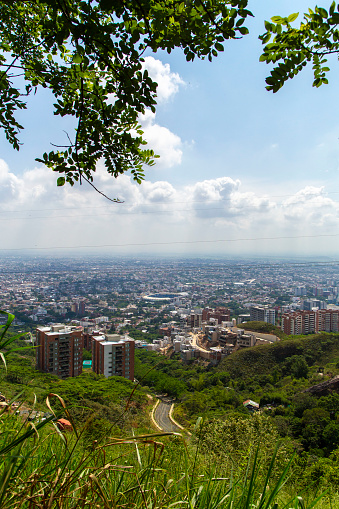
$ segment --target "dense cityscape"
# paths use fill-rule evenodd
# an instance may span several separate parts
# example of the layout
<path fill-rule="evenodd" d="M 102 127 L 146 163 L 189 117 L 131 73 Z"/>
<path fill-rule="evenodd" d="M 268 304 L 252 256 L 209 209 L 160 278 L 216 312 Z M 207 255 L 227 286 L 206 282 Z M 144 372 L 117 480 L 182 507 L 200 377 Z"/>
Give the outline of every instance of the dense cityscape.
<path fill-rule="evenodd" d="M 157 292 L 180 293 L 180 298 L 175 306 L 177 318 L 194 310 L 213 304 L 230 307 L 232 318 L 247 312 L 251 305 L 268 306 L 276 309 L 277 313 L 290 310 L 303 309 L 303 300 L 317 300 L 318 307 L 338 305 L 339 272 L 337 262 L 260 261 L 209 259 L 169 259 L 117 258 L 113 259 L 83 258 L 64 259 L 52 258 L 23 258 L 9 257 L 0 259 L 0 308 L 15 313 L 19 320 L 46 324 L 58 319 L 67 320 L 86 317 L 94 319 L 104 315 L 119 328 L 128 318 L 134 326 L 143 318 L 155 318 L 169 306 L 152 305 L 144 297 Z"/>
<path fill-rule="evenodd" d="M 37 334 L 41 338 L 37 366 L 42 370 L 66 377 L 81 373 L 83 348 L 93 357 L 93 370 L 108 376 L 119 374 L 133 380 L 134 346 L 165 353 L 170 349 L 179 353 L 184 362 L 201 357 L 216 365 L 224 357 L 241 348 L 279 340 L 276 335 L 254 334 L 246 329 L 246 322 L 259 321 L 282 327 L 282 332 L 297 334 L 324 331 L 338 331 L 338 262 L 316 262 L 203 259 L 89 258 L 61 259 L 55 258 L 2 258 L 0 282 L 1 292 L 0 309 L 15 313 L 17 326 Z M 67 358 L 57 350 L 52 348 L 61 333 L 77 338 L 73 346 L 67 345 Z M 133 354 L 125 358 L 125 349 L 133 343 Z M 95 359 L 95 351 L 98 359 L 100 355 L 107 357 L 106 366 Z M 112 364 L 110 354 L 115 360 L 116 350 L 121 363 Z M 45 348 L 50 348 L 49 365 Z M 98 347 L 107 353 L 99 354 Z"/>
<path fill-rule="evenodd" d="M 52 419 L 60 434 L 71 435 L 78 424 L 85 422 L 83 441 L 85 448 L 106 438 L 119 417 L 118 434 L 127 433 L 130 427 L 189 437 L 204 414 L 206 418 L 204 443 L 211 451 L 219 451 L 227 440 L 228 429 L 244 437 L 246 447 L 249 440 L 260 440 L 266 425 L 265 446 L 270 448 L 269 457 L 277 440 L 282 440 L 289 456 L 297 446 L 301 451 L 296 461 L 313 460 L 295 473 L 296 479 L 307 479 L 322 460 L 334 462 L 333 455 L 339 444 L 338 404 L 339 364 L 337 349 L 339 322 L 338 289 L 338 263 L 334 261 L 189 259 L 162 258 L 18 258 L 12 257 L 1 260 L 1 292 L 2 326 L 6 321 L 8 311 L 16 315 L 12 332 L 19 342 L 8 356 L 9 364 L 3 378 L 0 406 L 8 411 L 9 418 L 15 413 L 20 421 L 42 427 Z M 50 397 L 61 398 L 61 412 L 56 418 L 45 405 Z M 326 462 L 320 482 L 329 483 Z M 24 403 L 16 396 L 23 387 L 27 393 Z M 234 454 L 238 455 L 239 441 L 237 437 Z M 26 352 L 19 350 L 26 343 Z"/>

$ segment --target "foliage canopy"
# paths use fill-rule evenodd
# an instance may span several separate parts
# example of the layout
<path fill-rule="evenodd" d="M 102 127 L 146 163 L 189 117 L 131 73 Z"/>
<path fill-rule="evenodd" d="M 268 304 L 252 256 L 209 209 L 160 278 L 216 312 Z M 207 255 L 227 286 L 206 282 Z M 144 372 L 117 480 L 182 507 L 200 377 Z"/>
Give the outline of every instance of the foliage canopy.
<path fill-rule="evenodd" d="M 192 0 L 188 2 L 161 0 L 36 0 L 0 0 L 1 37 L 0 42 L 0 125 L 14 149 L 19 149 L 19 133 L 22 127 L 16 118 L 17 111 L 26 108 L 27 96 L 41 87 L 49 89 L 55 97 L 54 114 L 62 117 L 69 116 L 76 118 L 75 132 L 68 134 L 65 145 L 42 155 L 38 160 L 60 174 L 56 184 L 81 182 L 82 178 L 92 183 L 98 159 L 103 159 L 108 173 L 116 177 L 128 170 L 139 184 L 144 177 L 143 166 L 154 164 L 154 152 L 144 147 L 145 143 L 137 116 L 148 108 L 155 112 L 157 86 L 143 66 L 143 55 L 148 51 L 166 50 L 169 54 L 174 48 L 182 48 L 188 62 L 197 57 L 210 60 L 222 50 L 224 40 L 243 36 L 249 31 L 243 24 L 251 13 L 246 9 L 248 0 Z"/>
<path fill-rule="evenodd" d="M 291 24 L 298 18 L 299 13 L 292 14 L 287 17 L 275 16 L 271 18 L 271 22 L 265 21 L 266 33 L 260 37 L 265 47 L 260 60 L 267 63 L 273 63 L 274 67 L 266 81 L 268 90 L 276 92 L 282 87 L 287 80 L 293 78 L 309 63 L 313 64 L 313 71 L 314 77 L 313 86 L 317 88 L 328 83 L 327 73 L 330 69 L 327 65 L 327 56 L 332 54 L 339 55 L 339 4 L 332 2 L 328 10 L 316 6 L 314 10 L 309 9 L 298 29 Z"/>
<path fill-rule="evenodd" d="M 252 14 L 247 8 L 248 0 L 192 0 L 185 2 L 178 0 L 37 0 L 0 0 L 0 126 L 13 148 L 20 148 L 19 133 L 23 127 L 17 119 L 17 112 L 27 108 L 27 97 L 40 87 L 49 89 L 55 98 L 54 115 L 75 118 L 75 131 L 65 134 L 65 144 L 43 154 L 38 160 L 59 174 L 57 181 L 58 186 L 84 180 L 92 183 L 98 160 L 102 159 L 109 174 L 115 177 L 128 171 L 139 184 L 144 177 L 144 165 L 154 165 L 155 152 L 147 148 L 138 117 L 148 109 L 155 111 L 158 84 L 152 80 L 143 64 L 145 54 L 160 50 L 170 52 L 176 48 L 182 49 L 188 62 L 198 58 L 211 60 L 224 50 L 223 43 L 227 40 L 241 37 L 249 32 L 244 23 Z M 267 81 L 267 89 L 277 92 L 287 80 L 294 77 L 310 62 L 313 66 L 315 88 L 327 83 L 327 55 L 339 53 L 339 6 L 333 2 L 328 10 L 319 6 L 305 14 L 299 28 L 293 26 L 299 12 L 286 17 L 276 16 L 265 22 L 266 33 L 260 37 L 265 46 L 260 61 L 275 65 Z"/>

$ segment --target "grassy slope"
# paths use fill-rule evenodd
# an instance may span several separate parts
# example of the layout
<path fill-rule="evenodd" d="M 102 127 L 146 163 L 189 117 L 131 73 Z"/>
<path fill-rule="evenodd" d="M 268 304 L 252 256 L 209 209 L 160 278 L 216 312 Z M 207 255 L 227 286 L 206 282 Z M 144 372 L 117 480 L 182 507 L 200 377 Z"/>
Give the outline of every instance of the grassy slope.
<path fill-rule="evenodd" d="M 147 408 L 151 402 L 143 390 L 139 386 L 133 393 L 128 411 L 123 414 L 124 410 L 134 388 L 134 383 L 121 377 L 112 377 L 108 379 L 89 371 L 77 377 L 62 380 L 55 376 L 37 371 L 34 367 L 35 359 L 30 350 L 17 353 L 11 353 L 7 359 L 7 371 L 3 366 L 0 368 L 1 392 L 9 399 L 15 398 L 25 402 L 26 407 L 32 408 L 34 403 L 36 409 L 46 411 L 45 401 L 48 394 L 53 393 L 61 396 L 77 421 L 84 423 L 89 416 L 104 423 L 108 426 L 114 422 L 122 429 L 128 425 L 128 430 L 132 425 L 147 429 L 149 425 Z M 53 403 L 56 409 L 63 410 L 55 397 Z M 19 397 L 15 396 L 22 393 Z"/>
<path fill-rule="evenodd" d="M 190 458 L 186 457 L 186 449 L 173 442 L 169 442 L 163 455 L 159 439 L 145 438 L 146 451 L 141 452 L 141 460 L 135 453 L 134 445 L 130 444 L 127 451 L 124 444 L 117 445 L 119 452 L 106 453 L 102 458 L 94 452 L 90 463 L 101 471 L 108 473 L 99 475 L 101 485 L 107 491 L 111 504 L 123 495 L 124 503 L 129 503 L 131 507 L 141 507 L 146 504 L 144 498 L 149 493 L 157 497 L 158 507 L 164 507 L 173 502 L 188 504 L 188 500 L 199 491 L 201 482 L 200 476 L 230 478 L 230 471 L 226 468 L 224 458 L 220 458 L 220 464 L 216 462 L 216 457 L 203 454 L 196 457 L 189 444 L 187 451 Z M 74 489 L 78 490 L 77 479 L 82 471 L 75 470 L 84 463 L 83 454 L 95 439 L 102 439 L 107 436 L 107 428 L 103 425 L 102 420 L 115 414 L 123 407 L 132 387 L 129 381 L 115 378 L 108 380 L 88 374 L 72 379 L 61 381 L 53 377 L 35 372 L 25 357 L 13 353 L 9 375 L 18 376 L 15 383 L 6 380 L 6 384 L 21 388 L 26 385 L 25 377 L 36 376 L 31 384 L 32 391 L 39 391 L 40 401 L 51 390 L 63 396 L 69 405 L 81 410 L 77 417 L 81 417 L 82 409 L 94 412 L 100 417 L 100 424 L 95 422 L 86 429 L 79 444 L 80 450 L 69 463 L 70 475 L 74 476 Z M 315 337 L 296 338 L 273 345 L 244 350 L 233 355 L 224 361 L 219 370 L 225 369 L 235 377 L 260 377 L 260 373 L 269 374 L 276 368 L 281 366 L 287 357 L 295 355 L 303 355 L 311 362 L 315 362 L 317 358 L 323 362 L 339 358 L 339 335 L 323 335 Z M 56 459 L 55 471 L 62 463 L 67 454 L 55 457 L 55 438 L 53 434 L 52 439 L 54 446 L 48 439 L 43 442 L 48 449 L 43 451 L 37 465 L 42 465 L 44 456 Z M 145 395 L 140 392 L 135 394 L 135 400 L 141 403 L 139 408 L 135 404 L 125 416 L 124 422 L 126 429 L 136 425 L 135 416 L 143 406 Z M 83 490 L 88 498 L 88 507 L 97 496 L 97 502 L 103 502 L 100 498 L 101 489 L 86 477 Z M 221 492 L 212 494 L 209 487 L 211 483 L 206 483 L 206 499 L 198 506 L 207 507 L 207 499 L 212 507 L 227 491 L 229 483 L 225 482 L 221 487 Z M 115 468 L 117 457 L 119 465 L 127 461 L 129 476 L 121 480 L 122 484 L 114 488 L 119 473 L 123 467 Z M 180 490 L 184 468 L 191 460 L 192 464 L 185 475 L 189 482 L 189 491 Z M 18 487 L 14 476 L 6 492 L 8 507 L 12 503 L 11 494 Z M 164 486 L 169 478 L 174 479 L 171 486 L 179 489 L 155 492 L 156 486 Z M 47 500 L 51 494 L 47 484 L 44 493 L 37 491 L 34 497 Z M 17 497 L 17 507 L 21 507 L 28 494 L 23 491 Z M 184 373 L 196 380 L 195 370 L 187 367 Z M 163 367 L 164 371 L 169 370 L 173 375 L 173 364 L 167 361 Z M 155 477 L 155 466 L 159 467 L 164 476 L 160 478 Z M 137 472 L 142 486 L 141 490 L 133 480 Z M 55 478 L 54 463 L 51 469 L 49 464 L 51 479 Z M 35 465 L 29 463 L 26 474 L 29 475 Z M 161 460 L 155 465 L 153 460 L 160 452 Z M 105 470 L 103 465 L 112 462 L 110 470 Z M 3 463 L 4 470 L 8 470 L 7 464 Z M 60 442 L 56 450 L 62 450 Z M 244 455 L 244 469 L 247 462 Z M 292 495 L 288 486 L 288 496 Z M 25 450 L 27 457 L 31 454 Z M 39 457 L 36 450 L 34 456 Z M 210 470 L 211 463 L 215 467 Z M 264 482 L 261 475 L 260 483 Z M 151 446 L 147 452 L 149 442 Z M 206 383 L 204 378 L 202 386 Z M 130 493 L 132 498 L 128 499 Z"/>
<path fill-rule="evenodd" d="M 236 378 L 247 377 L 254 377 L 271 374 L 277 368 L 279 369 L 287 358 L 296 355 L 304 357 L 309 366 L 313 365 L 322 366 L 330 362 L 334 365 L 339 359 L 339 334 L 335 334 L 321 333 L 321 334 L 306 336 L 295 336 L 271 345 L 262 345 L 255 347 L 241 350 L 224 359 L 219 365 L 218 370 L 229 372 L 231 376 Z"/>
<path fill-rule="evenodd" d="M 280 328 L 274 325 L 265 322 L 259 321 L 251 321 L 241 325 L 238 327 L 249 331 L 258 332 L 268 334 L 273 334 L 277 336 L 281 339 L 284 339 L 288 337 Z"/>

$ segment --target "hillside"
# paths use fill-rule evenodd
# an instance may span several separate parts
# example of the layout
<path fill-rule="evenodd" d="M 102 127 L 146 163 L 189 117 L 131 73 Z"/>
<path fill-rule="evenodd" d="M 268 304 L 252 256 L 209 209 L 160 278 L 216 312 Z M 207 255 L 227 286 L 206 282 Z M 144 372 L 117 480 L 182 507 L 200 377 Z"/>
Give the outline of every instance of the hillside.
<path fill-rule="evenodd" d="M 309 367 L 322 366 L 330 363 L 330 367 L 336 375 L 336 364 L 339 360 L 339 334 L 320 333 L 322 334 L 306 336 L 295 336 L 270 345 L 262 345 L 252 348 L 241 350 L 226 358 L 219 364 L 218 371 L 226 371 L 237 380 L 249 377 L 260 378 L 264 375 L 273 375 L 273 373 L 278 371 L 279 375 L 295 374 L 290 372 L 290 359 L 294 356 L 298 356 L 303 357 Z"/>
<path fill-rule="evenodd" d="M 82 426 L 89 417 L 91 422 L 86 433 L 96 439 L 114 424 L 116 433 L 126 433 L 126 426 L 128 422 L 128 431 L 131 427 L 138 427 L 145 430 L 149 428 L 149 408 L 152 402 L 144 390 L 138 387 L 134 391 L 135 383 L 121 377 L 106 378 L 102 375 L 98 375 L 89 370 L 85 370 L 80 376 L 63 380 L 53 375 L 40 372 L 35 369 L 35 349 L 29 349 L 18 352 L 12 352 L 7 355 L 7 370 L 4 365 L 0 363 L 1 391 L 8 399 L 15 398 L 25 402 L 26 407 L 46 410 L 46 398 L 49 393 L 59 394 L 63 399 L 75 422 Z M 57 398 L 53 398 L 54 409 L 64 414 L 63 410 Z M 18 339 L 15 343 L 15 349 L 26 345 Z M 133 390 L 133 395 L 127 409 L 125 409 Z"/>
<path fill-rule="evenodd" d="M 275 335 L 281 339 L 284 339 L 288 337 L 280 328 L 272 324 L 261 321 L 250 321 L 240 325 L 239 328 L 242 328 L 248 331 L 258 332 L 267 334 L 271 334 Z"/>
<path fill-rule="evenodd" d="M 330 488 L 332 500 L 339 485 L 337 453 L 339 446 L 339 395 L 333 394 L 317 397 L 301 392 L 318 380 L 317 366 L 328 361 L 323 378 L 329 379 L 331 366 L 335 372 L 339 351 L 339 335 L 322 334 L 314 337 L 294 338 L 275 344 L 246 349 L 230 356 L 217 368 L 198 362 L 183 363 L 178 356 L 166 358 L 153 352 L 141 351 L 136 352 L 136 372 L 144 388 L 137 387 L 130 400 L 135 385 L 120 377 L 105 378 L 90 372 L 64 380 L 34 370 L 34 350 L 12 352 L 7 355 L 8 369 L 2 368 L 2 391 L 12 396 L 19 393 L 24 405 L 46 410 L 45 398 L 51 392 L 63 397 L 74 423 L 74 432 L 61 436 L 50 421 L 25 424 L 19 414 L 8 413 L 1 418 L 0 451 L 5 459 L 3 465 L 6 472 L 12 459 L 11 455 L 17 446 L 28 460 L 23 468 L 16 470 L 26 481 L 18 486 L 16 475 L 11 475 L 3 493 L 2 507 L 19 507 L 28 496 L 34 501 L 32 507 L 45 507 L 54 495 L 48 486 L 57 485 L 56 500 L 74 495 L 78 501 L 86 499 L 89 507 L 95 499 L 100 507 L 108 507 L 108 499 L 117 507 L 144 507 L 146 498 L 153 507 L 160 508 L 175 504 L 189 505 L 193 498 L 202 501 L 197 505 L 192 502 L 191 507 L 220 507 L 228 492 L 230 507 L 237 507 L 244 496 L 251 502 L 242 508 L 251 508 L 267 485 L 266 471 L 270 477 L 266 500 L 279 496 L 282 507 L 294 500 L 293 507 L 300 507 L 296 494 L 306 488 L 309 501 L 313 502 L 317 489 Z M 180 438 L 150 433 L 149 408 L 152 403 L 146 393 L 153 390 L 166 391 L 177 397 L 177 417 L 194 432 L 188 444 Z M 243 405 L 243 400 L 250 397 L 259 401 L 263 410 L 252 415 Z M 255 483 L 253 487 L 245 481 L 247 469 L 255 469 Z M 53 408 L 63 414 L 64 410 L 56 397 L 52 399 Z M 56 473 L 62 467 L 66 479 L 59 479 Z M 291 468 L 292 451 L 298 451 Z M 289 470 L 289 483 L 282 481 Z M 18 500 L 18 505 L 13 505 L 13 492 Z M 327 509 L 331 505 L 326 501 L 322 507 Z M 15 347 L 24 346 L 18 339 Z M 254 452 L 258 449 L 260 456 L 258 460 Z M 58 507 L 52 501 L 48 507 Z"/>

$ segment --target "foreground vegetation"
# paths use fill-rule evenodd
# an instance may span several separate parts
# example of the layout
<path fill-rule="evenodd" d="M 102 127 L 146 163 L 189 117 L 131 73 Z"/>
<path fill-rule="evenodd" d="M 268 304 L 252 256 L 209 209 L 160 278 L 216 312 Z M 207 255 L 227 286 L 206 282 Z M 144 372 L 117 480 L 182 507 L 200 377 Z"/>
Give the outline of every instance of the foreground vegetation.
<path fill-rule="evenodd" d="M 146 351 L 137 352 L 136 369 L 143 388 L 119 377 L 107 379 L 88 372 L 74 379 L 63 380 L 34 371 L 34 355 L 32 350 L 19 350 L 24 344 L 19 337 L 8 337 L 7 325 L 3 330 L 1 348 L 3 353 L 2 392 L 22 401 L 16 413 L 2 412 L 0 416 L 0 508 L 76 508 L 80 507 L 125 508 L 160 508 L 169 507 L 245 509 L 333 508 L 339 505 L 337 490 L 339 485 L 337 441 L 337 412 L 339 396 L 334 394 L 317 398 L 299 392 L 316 378 L 316 364 L 305 354 L 313 352 L 316 344 L 324 359 L 335 359 L 338 339 L 336 335 L 297 339 L 279 343 L 272 348 L 248 349 L 233 355 L 216 369 L 202 364 L 184 364 L 177 358 L 168 359 Z M 178 397 L 178 417 L 191 428 L 192 436 L 188 442 L 180 435 L 156 432 L 151 428 L 148 413 L 154 402 L 149 393 L 155 390 L 166 390 Z M 252 415 L 241 405 L 245 396 L 259 396 L 262 407 L 269 400 L 271 409 Z M 43 421 L 36 420 L 28 421 L 19 412 L 24 408 L 49 410 L 51 416 Z M 55 419 L 61 416 L 71 420 L 73 432 L 61 433 L 56 426 Z M 271 370 L 258 374 L 259 366 L 271 362 Z M 249 385 L 242 390 L 241 382 Z"/>
<path fill-rule="evenodd" d="M 110 437 L 87 448 L 82 440 L 82 429 L 63 435 L 53 428 L 53 423 L 42 424 L 33 429 L 21 423 L 14 415 L 1 415 L 2 434 L 0 438 L 1 483 L 0 502 L 1 508 L 85 508 L 90 507 L 107 508 L 162 508 L 169 507 L 247 509 L 255 507 L 269 509 L 327 507 L 336 501 L 335 497 L 319 500 L 316 491 L 307 496 L 295 495 L 294 488 L 285 486 L 291 467 L 291 462 L 280 463 L 279 472 L 275 467 L 275 454 L 268 465 L 262 468 L 260 451 L 253 450 L 253 456 L 237 467 L 230 462 L 226 456 L 219 460 L 199 450 L 199 429 L 193 444 L 185 445 L 180 437 L 165 438 L 165 434 L 136 436 L 131 435 L 122 439 Z"/>
<path fill-rule="evenodd" d="M 202 443 L 206 450 L 236 455 L 234 461 L 238 461 L 239 450 L 245 455 L 246 446 L 259 444 L 267 456 L 272 455 L 272 446 L 279 440 L 288 455 L 296 451 L 292 482 L 304 487 L 314 484 L 324 489 L 339 490 L 339 394 L 333 388 L 317 395 L 306 390 L 339 374 L 339 334 L 320 333 L 316 335 L 288 337 L 275 344 L 258 346 L 241 350 L 224 359 L 217 368 L 197 361 L 185 364 L 174 354 L 170 359 L 145 350 L 137 353 L 136 370 L 139 377 L 146 377 L 141 381 L 153 390 L 167 392 L 177 399 L 175 417 L 181 424 L 192 429 L 199 415 L 205 418 L 205 432 Z M 260 405 L 260 416 L 253 416 L 242 403 L 249 399 L 253 400 Z M 154 369 L 147 373 L 150 366 Z"/>

